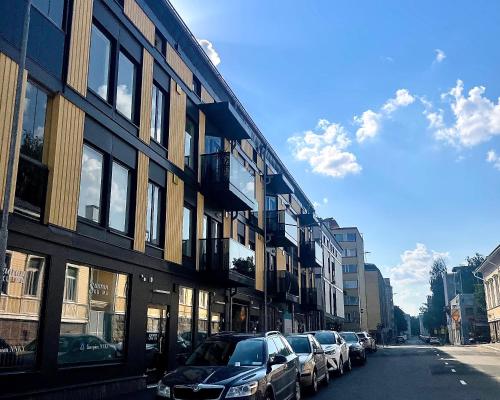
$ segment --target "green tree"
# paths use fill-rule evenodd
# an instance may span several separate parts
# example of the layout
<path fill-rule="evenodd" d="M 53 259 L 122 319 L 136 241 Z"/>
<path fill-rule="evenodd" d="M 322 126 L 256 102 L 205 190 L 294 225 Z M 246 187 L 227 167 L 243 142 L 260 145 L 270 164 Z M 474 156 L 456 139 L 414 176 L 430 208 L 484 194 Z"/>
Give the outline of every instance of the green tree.
<path fill-rule="evenodd" d="M 402 332 L 408 330 L 408 325 L 405 316 L 405 314 L 402 309 L 398 306 L 394 306 L 394 317 L 396 328 L 397 333 L 398 335 Z"/>
<path fill-rule="evenodd" d="M 434 261 L 430 271 L 430 285 L 431 293 L 430 300 L 423 311 L 424 311 L 423 322 L 425 327 L 431 332 L 446 325 L 445 299 L 444 290 L 443 274 L 447 272 L 447 267 L 443 258 L 439 258 Z"/>
<path fill-rule="evenodd" d="M 412 316 L 410 317 L 411 331 L 412 335 L 420 335 L 420 325 L 419 318 L 417 317 Z"/>

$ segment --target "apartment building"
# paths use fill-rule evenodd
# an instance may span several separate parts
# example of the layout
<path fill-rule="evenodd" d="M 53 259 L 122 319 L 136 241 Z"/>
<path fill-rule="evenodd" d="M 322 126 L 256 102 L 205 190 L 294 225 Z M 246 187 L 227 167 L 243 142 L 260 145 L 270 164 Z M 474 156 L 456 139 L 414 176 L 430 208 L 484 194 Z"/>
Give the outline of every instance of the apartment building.
<path fill-rule="evenodd" d="M 4 192 L 8 148 L 15 145 L 16 155 L 6 265 L 0 286 L 0 396 L 31 393 L 40 398 L 98 397 L 111 393 L 116 395 L 141 388 L 178 363 L 208 335 L 224 330 L 259 331 L 266 327 L 264 289 L 268 291 L 267 328 L 285 331 L 320 327 L 321 298 L 308 295 L 316 290 L 315 269 L 321 268 L 320 249 L 313 231 L 319 224 L 312 205 L 168 1 L 150 0 L 35 0 L 31 9 L 27 60 L 24 78 L 18 143 L 10 143 L 25 1 L 0 2 L 0 197 Z"/>
<path fill-rule="evenodd" d="M 500 342 L 500 245 L 498 245 L 485 260 L 482 265 L 478 268 L 476 272 L 482 274 L 485 294 L 487 317 L 491 339 L 494 342 Z"/>
<path fill-rule="evenodd" d="M 387 309 L 387 316 L 386 318 L 388 322 L 387 327 L 386 334 L 387 342 L 390 342 L 394 336 L 396 332 L 394 313 L 393 290 L 391 285 L 390 278 L 384 278 Z"/>

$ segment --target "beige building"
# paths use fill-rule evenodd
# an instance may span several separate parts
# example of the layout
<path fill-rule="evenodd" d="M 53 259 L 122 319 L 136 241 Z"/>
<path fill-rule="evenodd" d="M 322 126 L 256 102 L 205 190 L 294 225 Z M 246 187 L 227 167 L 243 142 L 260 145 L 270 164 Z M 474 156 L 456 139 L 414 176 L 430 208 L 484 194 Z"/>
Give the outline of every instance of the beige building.
<path fill-rule="evenodd" d="M 492 341 L 496 342 L 500 342 L 500 244 L 486 259 L 483 263 L 477 270 L 477 272 L 482 273 L 484 282 L 487 316 Z"/>

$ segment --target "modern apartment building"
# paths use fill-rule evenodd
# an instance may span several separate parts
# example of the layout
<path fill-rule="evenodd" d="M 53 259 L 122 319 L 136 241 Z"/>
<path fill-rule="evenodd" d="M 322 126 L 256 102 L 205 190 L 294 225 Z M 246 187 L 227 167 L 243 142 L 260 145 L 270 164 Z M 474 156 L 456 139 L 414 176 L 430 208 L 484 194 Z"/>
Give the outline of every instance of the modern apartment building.
<path fill-rule="evenodd" d="M 328 219 L 324 221 L 327 222 L 337 241 L 343 249 L 342 257 L 343 273 L 344 309 L 344 319 L 343 330 L 368 331 L 368 326 L 366 296 L 364 264 L 364 244 L 363 239 L 359 231 L 356 227 L 339 227 L 337 223 L 334 219 Z"/>
<path fill-rule="evenodd" d="M 206 336 L 223 330 L 258 331 L 266 327 L 264 289 L 268 291 L 267 327 L 284 331 L 322 327 L 318 312 L 331 300 L 309 295 L 317 291 L 315 270 L 322 267 L 321 238 L 313 235 L 319 224 L 310 202 L 170 4 L 162 0 L 35 0 L 31 9 L 27 60 L 23 78 L 19 139 L 10 143 L 25 5 L 25 0 L 0 2 L 0 197 L 5 189 L 8 147 L 15 146 L 15 167 L 10 210 L 8 253 L 0 291 L 0 396 L 33 394 L 38 398 L 96 397 L 132 391 L 158 379 L 163 370 L 175 367 Z"/>
<path fill-rule="evenodd" d="M 492 342 L 500 342 L 500 244 L 491 253 L 477 270 L 476 272 L 482 274 L 485 293 L 487 315 L 487 319 L 489 326 L 490 334 Z"/>

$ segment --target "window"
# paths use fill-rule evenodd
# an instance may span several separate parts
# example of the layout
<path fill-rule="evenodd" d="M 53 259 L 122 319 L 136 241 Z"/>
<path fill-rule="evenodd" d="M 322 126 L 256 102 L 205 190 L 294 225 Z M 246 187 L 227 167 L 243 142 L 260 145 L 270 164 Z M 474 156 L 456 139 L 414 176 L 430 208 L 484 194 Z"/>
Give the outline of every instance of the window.
<path fill-rule="evenodd" d="M 192 169 L 194 168 L 194 141 L 196 128 L 194 122 L 188 118 L 186 118 L 185 141 L 184 151 L 185 161 L 185 166 L 186 166 Z"/>
<path fill-rule="evenodd" d="M 149 181 L 148 188 L 147 218 L 146 223 L 146 241 L 154 245 L 159 246 L 160 244 L 160 225 L 161 227 L 160 218 L 161 202 L 160 187 L 156 185 Z"/>
<path fill-rule="evenodd" d="M 335 239 L 339 242 L 345 241 L 342 239 L 344 238 L 344 234 L 334 234 Z"/>
<path fill-rule="evenodd" d="M 109 217 L 109 227 L 128 234 L 129 222 L 129 196 L 130 174 L 129 170 L 113 160 L 112 170 L 110 202 Z"/>
<path fill-rule="evenodd" d="M 177 340 L 178 348 L 178 354 L 183 354 L 190 353 L 192 349 L 193 312 L 193 288 L 179 287 L 179 304 L 178 327 L 178 336 Z"/>
<path fill-rule="evenodd" d="M 183 226 L 182 247 L 183 255 L 187 257 L 192 257 L 193 250 L 192 241 L 192 216 L 193 212 L 190 208 L 184 207 L 183 214 Z"/>
<path fill-rule="evenodd" d="M 118 72 L 116 92 L 116 109 L 122 114 L 129 119 L 132 120 L 134 115 L 134 108 L 133 110 L 134 102 L 136 68 L 133 62 L 122 52 L 119 53 L 118 68 Z"/>
<path fill-rule="evenodd" d="M 348 233 L 346 234 L 347 238 L 346 236 L 346 241 L 351 242 L 356 242 L 356 234 L 354 233 Z"/>
<path fill-rule="evenodd" d="M 85 144 L 84 144 L 83 148 L 82 165 L 80 187 L 80 197 L 79 202 L 78 215 L 94 222 L 99 223 L 100 221 L 101 189 L 102 185 L 103 165 L 103 155 L 97 151 Z"/>
<path fill-rule="evenodd" d="M 343 257 L 355 257 L 357 256 L 357 252 L 356 249 L 344 249 Z"/>
<path fill-rule="evenodd" d="M 343 272 L 346 273 L 357 273 L 357 264 L 345 264 L 347 265 L 343 265 Z"/>
<path fill-rule="evenodd" d="M 128 275 L 107 271 L 84 265 L 67 264 L 66 269 L 65 290 L 65 300 L 74 303 L 69 306 L 63 303 L 61 318 L 58 359 L 58 364 L 65 364 L 115 361 L 123 358 L 126 333 L 128 290 Z M 69 294 L 74 297 L 71 301 L 67 298 Z"/>
<path fill-rule="evenodd" d="M 355 296 L 345 296 L 345 305 L 359 305 L 359 297 Z"/>
<path fill-rule="evenodd" d="M 88 87 L 103 99 L 107 101 L 109 100 L 109 75 L 111 51 L 111 42 L 101 30 L 94 25 L 92 25 L 91 42 L 88 78 Z"/>
<path fill-rule="evenodd" d="M 20 150 L 22 154 L 33 159 L 41 162 L 42 158 L 45 132 L 45 124 L 48 95 L 40 87 L 29 81 L 28 82 L 26 88 L 25 107 L 23 117 L 21 144 Z"/>
<path fill-rule="evenodd" d="M 73 302 L 76 300 L 77 280 L 77 268 L 72 267 L 68 267 L 66 270 L 65 283 L 64 300 L 69 302 Z"/>
<path fill-rule="evenodd" d="M 354 289 L 358 288 L 358 281 L 356 280 L 346 280 L 348 281 L 344 281 L 344 289 Z"/>
<path fill-rule="evenodd" d="M 243 245 L 245 245 L 245 238 L 246 228 L 244 223 L 238 220 L 237 223 L 237 238 L 239 243 Z"/>
<path fill-rule="evenodd" d="M 32 0 L 32 4 L 42 13 L 52 21 L 56 25 L 60 28 L 62 27 L 64 11 L 64 6 L 65 0 Z"/>
<path fill-rule="evenodd" d="M 6 267 L 2 281 L 2 290 L 0 294 L 1 303 L 0 312 L 0 371 L 8 369 L 29 369 L 35 366 L 36 359 L 38 332 L 40 317 L 40 312 L 43 308 L 42 303 L 43 288 L 45 269 L 45 257 L 9 250 Z"/>
<path fill-rule="evenodd" d="M 208 135 L 206 135 L 205 138 L 205 153 L 208 154 L 217 153 L 221 151 L 222 149 L 221 138 Z"/>
<path fill-rule="evenodd" d="M 208 323 L 209 301 L 209 292 L 201 290 L 199 292 L 198 309 L 199 307 L 198 316 L 198 344 L 204 340 L 208 337 Z"/>
<path fill-rule="evenodd" d="M 165 120 L 164 116 L 165 112 L 165 96 L 162 90 L 160 90 L 158 86 L 154 85 L 153 84 L 152 99 L 151 129 L 151 138 L 160 144 L 164 144 L 163 133 L 165 130 L 163 125 Z"/>
<path fill-rule="evenodd" d="M 156 29 L 155 32 L 155 48 L 163 55 L 167 54 L 166 53 L 166 40 L 162 34 Z"/>
<path fill-rule="evenodd" d="M 201 97 L 202 86 L 200 81 L 197 77 L 193 75 L 193 91 L 200 99 Z"/>

